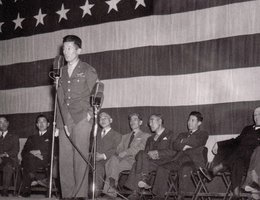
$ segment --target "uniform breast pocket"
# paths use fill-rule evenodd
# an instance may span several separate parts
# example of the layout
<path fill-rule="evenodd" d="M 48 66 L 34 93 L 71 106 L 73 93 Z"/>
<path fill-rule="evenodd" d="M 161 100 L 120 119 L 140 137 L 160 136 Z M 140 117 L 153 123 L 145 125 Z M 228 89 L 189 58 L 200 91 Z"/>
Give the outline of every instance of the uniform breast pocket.
<path fill-rule="evenodd" d="M 85 82 L 85 78 L 83 77 L 78 77 L 73 80 L 72 89 L 76 92 L 80 93 L 84 90 Z"/>

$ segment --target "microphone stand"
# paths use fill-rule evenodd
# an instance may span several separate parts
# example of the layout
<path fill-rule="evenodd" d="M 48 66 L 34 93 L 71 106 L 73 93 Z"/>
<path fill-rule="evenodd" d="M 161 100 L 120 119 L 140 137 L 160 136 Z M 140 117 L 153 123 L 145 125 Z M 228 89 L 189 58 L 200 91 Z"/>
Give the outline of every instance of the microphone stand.
<path fill-rule="evenodd" d="M 93 101 L 95 101 L 93 97 L 92 101 L 94 110 L 94 126 L 93 137 L 94 135 L 93 140 L 93 175 L 92 196 L 92 200 L 96 199 L 95 198 L 95 190 L 96 186 L 95 188 L 96 178 L 96 158 L 97 144 L 96 135 L 97 137 L 98 121 L 97 123 L 98 117 L 98 113 L 101 107 L 100 106 L 98 103 L 94 102 Z"/>
<path fill-rule="evenodd" d="M 52 192 L 52 182 L 53 168 L 54 152 L 55 136 L 56 124 L 57 108 L 57 97 L 58 99 L 57 94 L 58 85 L 60 77 L 60 76 L 56 74 L 54 74 L 55 82 L 55 95 L 54 108 L 54 112 L 53 129 L 52 138 L 51 151 L 51 155 L 50 172 L 49 185 L 49 189 L 48 198 L 51 198 Z"/>

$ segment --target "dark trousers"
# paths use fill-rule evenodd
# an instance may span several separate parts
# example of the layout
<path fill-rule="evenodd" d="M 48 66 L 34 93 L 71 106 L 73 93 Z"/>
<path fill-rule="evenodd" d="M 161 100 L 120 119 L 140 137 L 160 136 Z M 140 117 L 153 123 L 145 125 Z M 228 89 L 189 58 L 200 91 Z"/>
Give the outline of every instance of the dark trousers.
<path fill-rule="evenodd" d="M 192 170 L 190 169 L 194 167 L 194 164 L 190 157 L 184 154 L 180 154 L 180 155 L 176 157 L 174 161 L 169 162 L 158 167 L 155 179 L 153 186 L 153 193 L 160 197 L 164 197 L 165 193 L 168 191 L 169 185 L 168 187 L 168 182 L 169 176 L 171 171 L 174 171 L 178 173 L 178 179 L 179 191 L 177 191 L 181 194 L 183 192 L 184 188 L 184 183 L 183 185 L 184 180 L 187 175 L 187 170 Z"/>
<path fill-rule="evenodd" d="M 106 161 L 102 160 L 103 161 L 97 161 L 96 164 L 96 184 L 95 182 L 96 190 L 98 191 L 102 191 L 104 183 L 105 173 L 105 167 Z"/>
<path fill-rule="evenodd" d="M 3 173 L 3 181 L 2 186 L 3 184 L 3 189 L 6 190 L 9 188 L 11 181 L 12 175 L 14 171 L 15 163 L 15 161 L 9 158 L 5 157 L 1 159 L 3 160 L 2 161 L 0 165 L 0 169 Z"/>
<path fill-rule="evenodd" d="M 46 160 L 42 160 L 33 155 L 29 153 L 29 154 L 24 157 L 22 161 L 23 172 L 22 189 L 23 192 L 29 192 L 30 190 L 31 183 L 35 177 L 36 171 L 40 168 L 44 168 L 48 166 L 48 162 Z"/>
<path fill-rule="evenodd" d="M 147 180 L 149 179 L 149 175 L 152 171 L 156 171 L 158 167 L 166 162 L 165 160 L 160 160 L 162 159 L 156 160 L 151 159 L 145 151 L 139 151 L 139 152 L 136 156 L 136 162 L 134 163 L 129 175 L 126 181 L 125 186 L 130 189 L 133 190 L 137 191 L 138 189 L 138 182 L 144 178 L 145 176 Z"/>
<path fill-rule="evenodd" d="M 233 190 L 237 187 L 241 187 L 243 179 L 243 176 L 246 172 L 248 168 L 250 160 L 250 157 L 245 159 L 245 158 L 240 157 L 236 157 L 236 159 L 229 160 L 227 163 L 227 161 L 223 162 L 224 167 L 228 168 L 230 170 L 231 174 L 231 189 Z"/>

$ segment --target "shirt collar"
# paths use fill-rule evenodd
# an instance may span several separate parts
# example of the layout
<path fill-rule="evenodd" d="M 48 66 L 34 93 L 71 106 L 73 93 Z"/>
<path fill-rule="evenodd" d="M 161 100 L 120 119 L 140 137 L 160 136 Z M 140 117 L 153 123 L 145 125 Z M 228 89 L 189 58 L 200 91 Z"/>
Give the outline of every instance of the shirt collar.
<path fill-rule="evenodd" d="M 44 131 L 39 131 L 39 135 L 42 136 L 43 135 L 48 131 L 46 130 Z"/>
<path fill-rule="evenodd" d="M 111 130 L 111 127 L 107 128 L 105 128 L 101 131 L 105 131 L 105 135 L 106 134 Z"/>
<path fill-rule="evenodd" d="M 139 131 L 140 130 L 133 130 L 132 133 L 135 137 Z"/>
<path fill-rule="evenodd" d="M 2 135 L 4 139 L 5 137 L 8 132 L 8 130 L 6 131 L 2 131 Z"/>
<path fill-rule="evenodd" d="M 259 130 L 260 129 L 260 125 L 255 125 L 253 126 L 255 130 Z"/>
<path fill-rule="evenodd" d="M 165 128 L 163 128 L 157 133 L 155 134 L 159 136 L 164 132 Z"/>
<path fill-rule="evenodd" d="M 192 134 L 198 130 L 198 129 L 194 130 L 189 130 L 189 134 Z"/>

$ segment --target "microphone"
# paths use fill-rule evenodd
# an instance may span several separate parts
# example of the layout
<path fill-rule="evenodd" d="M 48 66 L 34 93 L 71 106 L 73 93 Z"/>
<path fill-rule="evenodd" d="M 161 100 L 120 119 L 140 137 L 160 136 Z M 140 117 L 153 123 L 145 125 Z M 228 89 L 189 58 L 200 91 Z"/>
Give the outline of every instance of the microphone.
<path fill-rule="evenodd" d="M 104 83 L 103 83 L 99 81 L 97 82 L 96 82 L 91 92 L 90 101 L 90 102 L 92 106 L 96 106 L 101 107 L 103 102 L 104 96 L 103 91 L 104 93 Z"/>
<path fill-rule="evenodd" d="M 61 67 L 64 66 L 64 57 L 61 55 L 57 55 L 59 56 L 56 56 L 53 62 L 53 66 L 54 76 L 56 77 L 60 77 L 61 73 L 60 72 Z"/>

